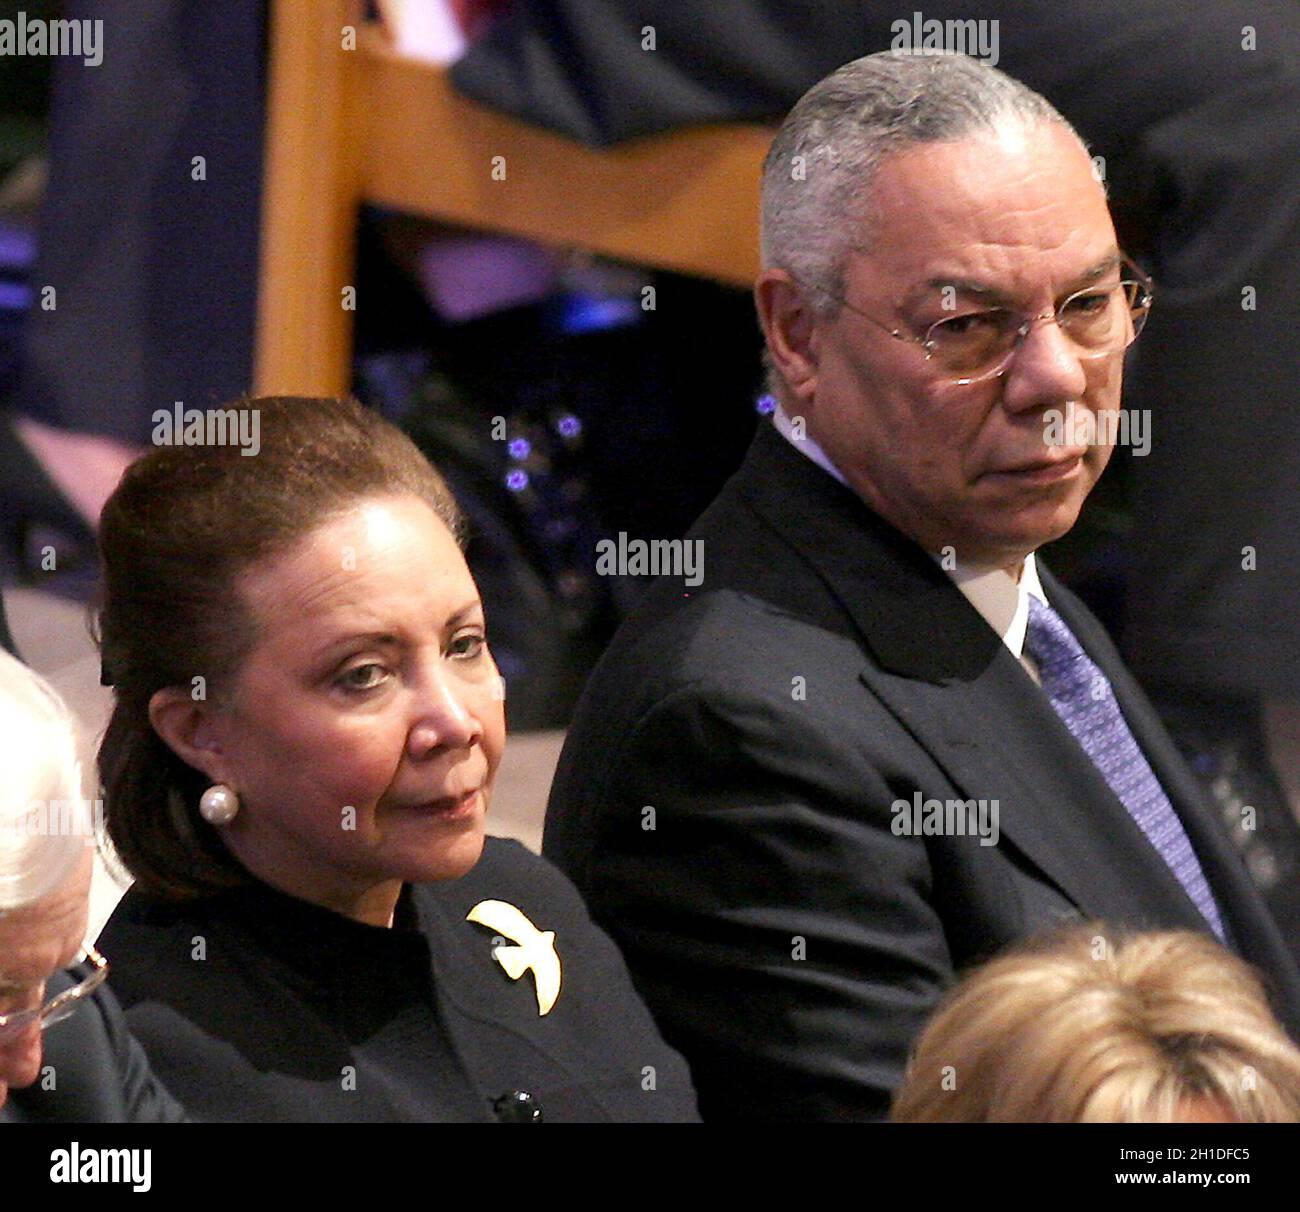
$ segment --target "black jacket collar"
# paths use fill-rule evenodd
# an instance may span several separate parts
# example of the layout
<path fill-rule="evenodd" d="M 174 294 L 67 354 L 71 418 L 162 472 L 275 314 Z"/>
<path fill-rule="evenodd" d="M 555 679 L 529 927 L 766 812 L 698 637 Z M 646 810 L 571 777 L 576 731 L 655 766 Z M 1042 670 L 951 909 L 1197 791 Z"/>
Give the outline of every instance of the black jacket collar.
<path fill-rule="evenodd" d="M 814 571 L 839 601 L 880 666 L 901 675 L 936 683 L 976 680 L 1005 645 L 930 555 L 871 510 L 851 490 L 797 450 L 770 425 L 763 425 L 735 481 L 738 492 Z"/>

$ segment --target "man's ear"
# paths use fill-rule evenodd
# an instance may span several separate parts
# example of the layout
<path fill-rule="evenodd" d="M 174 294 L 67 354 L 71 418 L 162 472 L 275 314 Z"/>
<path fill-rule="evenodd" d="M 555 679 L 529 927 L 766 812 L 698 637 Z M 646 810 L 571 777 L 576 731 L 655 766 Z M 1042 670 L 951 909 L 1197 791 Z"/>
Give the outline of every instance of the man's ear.
<path fill-rule="evenodd" d="M 811 403 L 816 387 L 818 368 L 819 340 L 815 317 L 804 292 L 785 270 L 769 269 L 763 271 L 755 285 L 754 292 L 756 308 L 770 357 L 789 388 L 793 399 L 803 404 Z"/>
<path fill-rule="evenodd" d="M 204 773 L 215 783 L 227 782 L 227 758 L 217 733 L 215 713 L 210 703 L 204 700 L 195 700 L 190 693 L 180 687 L 167 687 L 154 692 L 149 703 L 149 719 L 156 733 L 181 760 Z"/>

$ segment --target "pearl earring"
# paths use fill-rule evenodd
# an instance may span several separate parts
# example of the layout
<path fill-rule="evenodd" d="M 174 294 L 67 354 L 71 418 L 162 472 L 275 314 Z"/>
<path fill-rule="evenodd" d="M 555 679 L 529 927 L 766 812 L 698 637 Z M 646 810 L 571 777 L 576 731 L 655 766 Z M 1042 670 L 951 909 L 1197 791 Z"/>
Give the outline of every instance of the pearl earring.
<path fill-rule="evenodd" d="M 217 784 L 208 788 L 201 796 L 199 810 L 204 820 L 215 826 L 223 826 L 229 824 L 240 811 L 240 801 L 235 791 L 224 784 Z"/>

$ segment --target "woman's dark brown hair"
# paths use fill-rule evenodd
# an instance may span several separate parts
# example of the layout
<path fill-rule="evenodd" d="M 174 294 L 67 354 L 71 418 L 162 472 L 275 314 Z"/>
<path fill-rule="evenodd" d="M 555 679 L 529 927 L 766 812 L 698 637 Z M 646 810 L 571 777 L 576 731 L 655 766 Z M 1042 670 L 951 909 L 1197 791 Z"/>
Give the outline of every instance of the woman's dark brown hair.
<path fill-rule="evenodd" d="M 239 444 L 169 445 L 152 449 L 132 464 L 104 508 L 100 528 L 102 594 L 97 629 L 105 675 L 115 688 L 115 706 L 98 754 L 108 840 L 145 893 L 173 899 L 199 896 L 245 881 L 247 876 L 197 810 L 207 779 L 175 755 L 149 724 L 150 696 L 165 686 L 219 701 L 256 640 L 256 624 L 238 590 L 240 575 L 252 564 L 287 549 L 331 517 L 378 496 L 413 495 L 423 499 L 460 539 L 460 516 L 446 485 L 407 436 L 377 414 L 350 399 L 275 397 L 241 400 L 224 411 L 253 412 L 224 432 L 249 434 L 255 418 L 261 446 L 250 457 Z"/>

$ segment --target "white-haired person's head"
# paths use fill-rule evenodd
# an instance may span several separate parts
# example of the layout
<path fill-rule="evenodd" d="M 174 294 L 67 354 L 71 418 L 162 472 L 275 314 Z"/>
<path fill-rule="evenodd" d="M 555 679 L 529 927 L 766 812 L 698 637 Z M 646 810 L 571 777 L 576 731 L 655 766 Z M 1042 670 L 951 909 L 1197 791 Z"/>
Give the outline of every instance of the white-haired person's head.
<path fill-rule="evenodd" d="M 82 785 L 74 719 L 64 703 L 44 679 L 8 653 L 0 652 L 0 768 L 5 772 L 0 784 L 0 914 L 36 902 L 63 884 L 85 857 L 90 828 Z"/>
<path fill-rule="evenodd" d="M 976 969 L 948 994 L 915 1043 L 905 1082 L 895 1098 L 891 1117 L 898 1122 L 1300 1122 L 1300 1052 L 1273 1016 L 1258 972 L 1206 935 L 1184 931 L 1123 935 L 1093 923 L 1037 937 Z"/>
<path fill-rule="evenodd" d="M 30 1086 L 40 1074 L 43 1030 L 61 1010 L 46 994 L 52 976 L 76 959 L 86 928 L 92 843 L 89 815 L 82 791 L 75 730 L 71 715 L 50 685 L 7 653 L 0 652 L 0 829 L 0 1106 L 6 1101 L 9 1089 Z"/>

